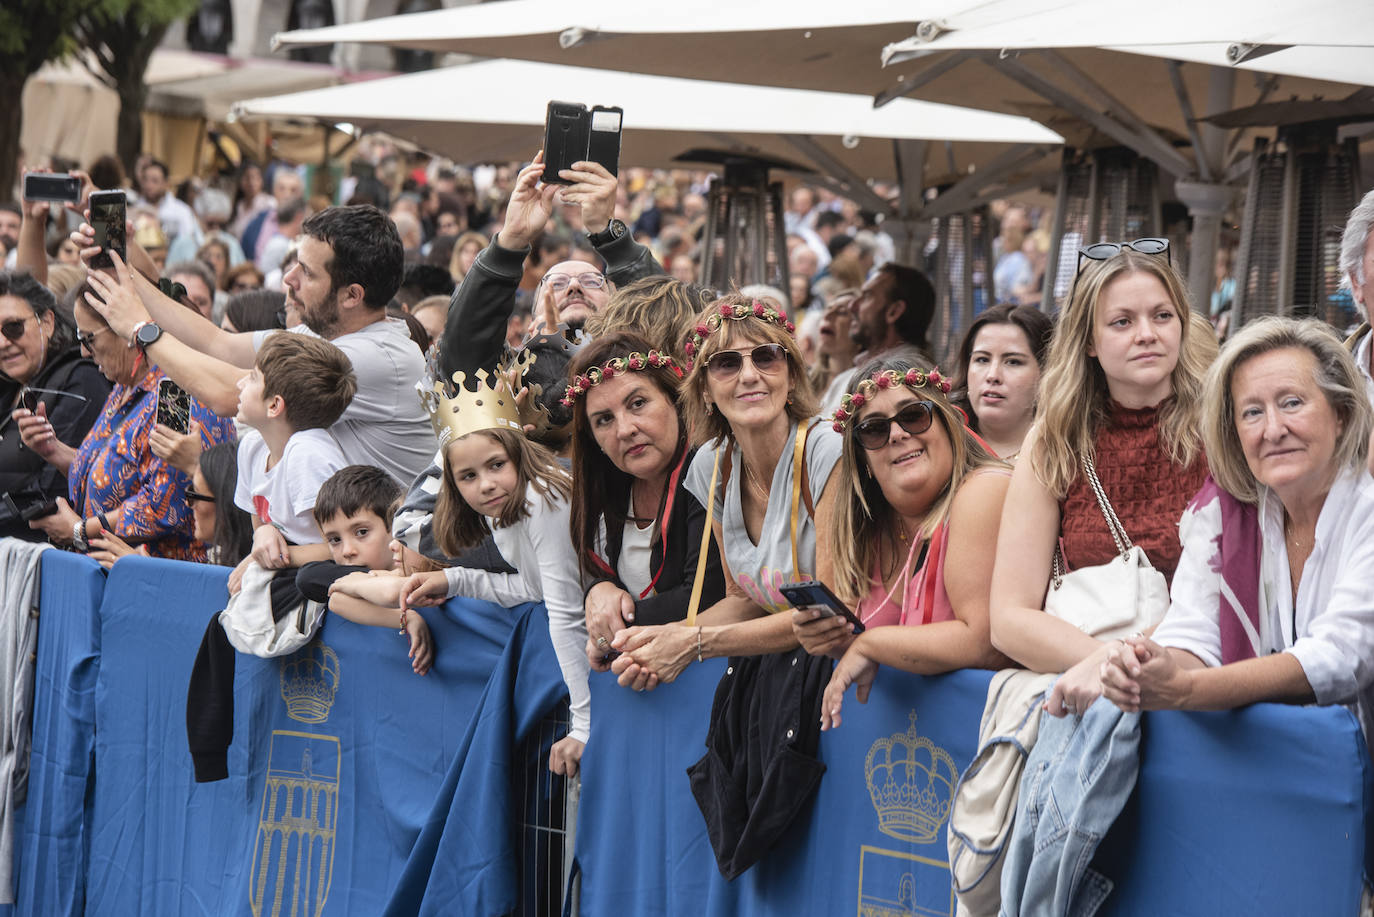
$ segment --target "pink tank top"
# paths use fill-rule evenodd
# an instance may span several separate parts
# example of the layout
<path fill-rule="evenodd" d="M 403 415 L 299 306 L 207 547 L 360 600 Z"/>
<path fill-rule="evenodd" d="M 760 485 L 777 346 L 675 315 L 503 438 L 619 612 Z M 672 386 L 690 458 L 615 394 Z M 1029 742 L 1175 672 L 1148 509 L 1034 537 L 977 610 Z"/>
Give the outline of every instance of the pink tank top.
<path fill-rule="evenodd" d="M 906 579 L 900 605 L 896 600 L 896 588 L 890 590 L 884 586 L 876 561 L 871 591 L 858 604 L 858 617 L 869 627 L 896 625 L 918 625 L 953 620 L 955 616 L 944 585 L 943 572 L 948 544 L 946 523 L 940 526 L 932 536 L 925 560 L 921 567 Z M 907 559 L 908 566 L 917 546 L 913 544 Z"/>

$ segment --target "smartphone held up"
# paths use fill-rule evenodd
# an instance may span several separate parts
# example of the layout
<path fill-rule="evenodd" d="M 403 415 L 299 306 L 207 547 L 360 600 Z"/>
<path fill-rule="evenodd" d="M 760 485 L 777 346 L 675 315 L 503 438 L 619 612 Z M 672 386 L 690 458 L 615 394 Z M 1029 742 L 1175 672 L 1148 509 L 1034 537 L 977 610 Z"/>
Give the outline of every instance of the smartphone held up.
<path fill-rule="evenodd" d="M 91 259 L 90 265 L 92 269 L 112 269 L 114 265 L 109 253 L 116 252 L 127 262 L 126 241 L 127 199 L 124 191 L 98 191 L 90 194 L 90 224 L 94 230 L 96 243 L 102 250 Z"/>
<path fill-rule="evenodd" d="M 59 173 L 30 172 L 25 174 L 23 194 L 25 200 L 30 202 L 77 203 L 81 200 L 82 182 L 80 178 L 71 174 Z"/>
<path fill-rule="evenodd" d="M 623 109 L 616 107 L 596 106 L 590 109 L 579 103 L 549 101 L 547 109 L 545 131 L 544 156 L 545 167 L 542 180 L 546 184 L 572 184 L 568 180 L 560 177 L 558 173 L 581 161 L 599 162 L 611 175 L 618 175 Z"/>

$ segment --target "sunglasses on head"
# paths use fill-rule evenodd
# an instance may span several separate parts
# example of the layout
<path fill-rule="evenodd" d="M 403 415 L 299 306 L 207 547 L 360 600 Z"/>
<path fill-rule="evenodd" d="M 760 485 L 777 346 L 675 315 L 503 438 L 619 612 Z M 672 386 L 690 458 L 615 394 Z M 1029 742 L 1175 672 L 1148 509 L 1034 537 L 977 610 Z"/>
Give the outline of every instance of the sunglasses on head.
<path fill-rule="evenodd" d="M 881 449 L 890 441 L 891 424 L 895 422 L 909 435 L 918 435 L 927 431 L 932 425 L 934 414 L 934 408 L 931 401 L 915 401 L 905 406 L 894 415 L 869 417 L 854 425 L 854 432 L 861 446 L 867 450 L 874 451 Z"/>
<path fill-rule="evenodd" d="M 12 342 L 18 342 L 24 335 L 27 322 L 37 317 L 30 316 L 25 318 L 19 318 L 7 320 L 0 324 L 0 333 L 7 339 Z"/>
<path fill-rule="evenodd" d="M 757 346 L 750 351 L 724 350 L 711 355 L 707 361 L 707 372 L 713 379 L 722 380 L 733 378 L 742 370 L 744 359 L 748 358 L 760 373 L 773 374 L 783 370 L 787 357 L 785 347 L 774 342 Z"/>
<path fill-rule="evenodd" d="M 559 274 L 546 275 L 542 281 L 554 292 L 559 294 L 569 288 L 575 278 L 583 289 L 597 290 L 603 288 L 606 283 L 606 278 L 599 272 L 587 272 L 577 275 Z"/>
<path fill-rule="evenodd" d="M 1084 268 L 1084 259 L 1095 261 L 1106 261 L 1126 249 L 1149 255 L 1165 255 L 1171 265 L 1169 239 L 1154 237 L 1148 237 L 1129 242 L 1100 242 L 1081 248 L 1078 253 L 1078 262 L 1077 273 L 1080 274 Z"/>
<path fill-rule="evenodd" d="M 185 492 L 185 496 L 188 502 L 193 503 L 199 502 L 212 503 L 217 502 L 214 496 L 200 493 L 188 487 Z"/>

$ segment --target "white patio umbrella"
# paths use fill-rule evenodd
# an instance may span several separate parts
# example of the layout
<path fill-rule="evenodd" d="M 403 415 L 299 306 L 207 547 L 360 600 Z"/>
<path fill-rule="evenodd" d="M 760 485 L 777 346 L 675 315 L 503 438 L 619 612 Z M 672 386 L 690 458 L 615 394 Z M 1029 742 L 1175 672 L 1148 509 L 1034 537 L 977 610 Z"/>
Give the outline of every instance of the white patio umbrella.
<path fill-rule="evenodd" d="M 905 99 L 875 111 L 869 97 L 637 75 L 539 63 L 497 60 L 236 103 L 233 110 L 236 119 L 306 119 L 383 130 L 462 162 L 529 157 L 540 146 L 547 102 L 551 99 L 617 105 L 626 110 L 621 159 L 626 165 L 671 166 L 688 150 L 708 148 L 787 160 L 853 184 L 856 195 L 873 197 L 866 179 L 895 180 L 898 176 L 890 139 L 952 141 L 965 162 L 990 167 L 1014 159 L 1020 164 L 1050 151 L 1063 140 L 1054 132 L 1026 118 Z"/>

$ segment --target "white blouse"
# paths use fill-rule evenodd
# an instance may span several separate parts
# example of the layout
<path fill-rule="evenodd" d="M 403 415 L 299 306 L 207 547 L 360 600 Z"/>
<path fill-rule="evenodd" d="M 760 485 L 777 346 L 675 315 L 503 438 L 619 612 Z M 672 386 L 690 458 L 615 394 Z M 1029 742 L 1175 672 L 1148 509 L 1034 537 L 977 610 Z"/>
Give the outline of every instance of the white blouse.
<path fill-rule="evenodd" d="M 1259 518 L 1263 543 L 1259 595 L 1262 608 L 1259 633 L 1249 635 L 1258 655 L 1286 651 L 1298 659 L 1319 704 L 1343 704 L 1356 713 L 1368 742 L 1374 733 L 1374 584 L 1374 479 L 1362 468 L 1344 470 L 1331 487 L 1318 518 L 1313 551 L 1305 563 L 1297 595 L 1293 600 L 1281 502 L 1273 492 L 1261 487 Z M 1180 524 L 1183 552 L 1171 586 L 1171 607 L 1153 636 L 1156 642 L 1192 653 L 1208 666 L 1221 665 L 1221 643 L 1218 617 L 1224 583 L 1211 566 L 1222 521 L 1218 502 L 1187 512 Z"/>
<path fill-rule="evenodd" d="M 531 514 L 511 527 L 493 527 L 493 538 L 503 557 L 519 572 L 515 574 L 500 574 L 469 568 L 454 567 L 445 570 L 450 596 L 463 595 L 509 606 L 526 601 L 543 601 L 547 609 L 551 641 L 570 695 L 571 723 L 569 735 L 585 743 L 589 736 L 590 717 L 589 666 L 585 651 L 587 636 L 583 599 L 584 595 L 577 558 L 570 536 L 570 511 L 568 502 L 556 498 L 545 500 L 530 492 Z"/>

